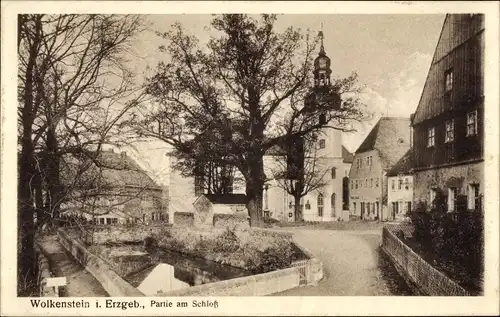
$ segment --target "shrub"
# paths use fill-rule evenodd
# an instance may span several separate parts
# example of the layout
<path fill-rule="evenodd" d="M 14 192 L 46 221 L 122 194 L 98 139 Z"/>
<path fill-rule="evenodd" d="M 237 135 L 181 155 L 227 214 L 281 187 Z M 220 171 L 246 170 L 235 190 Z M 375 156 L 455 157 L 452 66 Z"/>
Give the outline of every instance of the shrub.
<path fill-rule="evenodd" d="M 247 265 L 252 273 L 257 274 L 264 273 L 276 270 L 285 268 L 290 267 L 294 257 L 294 250 L 292 244 L 288 242 L 279 240 L 269 247 L 263 251 L 259 251 L 259 256 L 255 258 L 250 258 Z"/>
<path fill-rule="evenodd" d="M 219 236 L 215 239 L 215 246 L 214 251 L 217 252 L 229 253 L 236 252 L 240 247 L 240 245 L 239 240 L 234 231 L 228 228 Z"/>

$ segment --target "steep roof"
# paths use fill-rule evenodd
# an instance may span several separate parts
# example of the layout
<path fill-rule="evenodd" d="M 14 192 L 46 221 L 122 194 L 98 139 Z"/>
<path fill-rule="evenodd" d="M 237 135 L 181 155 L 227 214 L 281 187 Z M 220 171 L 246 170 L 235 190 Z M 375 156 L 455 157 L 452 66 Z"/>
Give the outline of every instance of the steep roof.
<path fill-rule="evenodd" d="M 228 204 L 232 205 L 237 204 L 246 204 L 247 200 L 245 194 L 227 194 L 221 195 L 209 194 L 205 194 L 206 197 L 214 204 Z"/>
<path fill-rule="evenodd" d="M 372 150 L 377 150 L 379 154 L 383 168 L 386 169 L 393 165 L 407 152 L 410 147 L 410 122 L 409 118 L 399 117 L 382 117 L 372 129 L 368 135 L 356 151 L 356 154 Z"/>
<path fill-rule="evenodd" d="M 354 158 L 354 155 L 351 153 L 342 145 L 342 154 L 343 162 L 346 163 L 352 163 Z"/>
<path fill-rule="evenodd" d="M 449 61 L 463 55 L 467 63 L 466 67 L 455 67 L 454 74 L 453 86 L 458 84 L 452 99 L 461 100 L 473 100 L 482 88 L 484 80 L 480 73 L 484 63 L 484 47 L 481 49 L 481 42 L 479 39 L 485 28 L 484 21 L 484 16 L 481 14 L 446 14 L 433 57 L 421 95 L 417 108 L 412 120 L 412 124 L 415 125 L 432 118 L 452 109 L 457 106 L 454 102 L 447 101 L 444 97 L 444 74 L 454 63 Z M 462 76 L 464 82 L 471 86 L 474 86 L 474 90 L 461 89 L 459 80 Z"/>
<path fill-rule="evenodd" d="M 63 182 L 70 183 L 75 176 L 79 171 L 83 171 L 81 178 L 86 179 L 90 182 L 94 179 L 98 178 L 102 181 L 104 185 L 112 187 L 137 187 L 155 189 L 161 189 L 147 174 L 144 170 L 142 170 L 134 160 L 124 152 L 120 153 L 116 153 L 113 151 L 101 151 L 94 161 L 90 162 L 88 158 L 84 158 L 78 159 L 74 157 L 69 157 L 65 158 L 65 166 L 70 168 L 62 168 Z M 89 168 L 80 169 L 86 163 L 90 163 Z"/>
<path fill-rule="evenodd" d="M 387 176 L 397 176 L 398 174 L 402 174 L 406 175 L 409 174 L 412 167 L 412 154 L 411 149 L 406 152 L 392 168 L 387 172 Z"/>

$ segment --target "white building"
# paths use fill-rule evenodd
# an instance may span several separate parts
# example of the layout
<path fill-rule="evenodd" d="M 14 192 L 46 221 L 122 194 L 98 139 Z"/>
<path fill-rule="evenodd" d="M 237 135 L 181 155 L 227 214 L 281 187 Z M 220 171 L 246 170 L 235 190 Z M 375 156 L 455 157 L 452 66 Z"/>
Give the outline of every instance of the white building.
<path fill-rule="evenodd" d="M 413 177 L 410 172 L 411 168 L 411 151 L 408 151 L 394 166 L 387 174 L 388 180 L 388 204 L 389 212 L 385 220 L 394 221 L 399 221 L 403 220 L 407 217 L 407 213 L 412 210 L 413 192 Z"/>

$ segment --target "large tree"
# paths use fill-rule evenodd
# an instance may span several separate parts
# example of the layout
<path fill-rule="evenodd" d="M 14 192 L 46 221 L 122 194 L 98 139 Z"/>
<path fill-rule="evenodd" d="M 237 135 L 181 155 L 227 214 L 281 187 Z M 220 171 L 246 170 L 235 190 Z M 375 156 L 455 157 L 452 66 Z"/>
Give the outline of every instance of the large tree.
<path fill-rule="evenodd" d="M 138 101 L 138 93 L 133 74 L 127 67 L 126 53 L 133 38 L 142 28 L 142 19 L 136 16 L 90 15 L 30 15 L 18 15 L 18 123 L 19 129 L 18 154 L 19 177 L 18 189 L 19 277 L 26 277 L 33 273 L 33 240 L 35 228 L 35 214 L 38 225 L 45 220 L 58 218 L 61 205 L 70 195 L 73 185 L 61 182 L 60 169 L 66 157 L 73 155 L 84 155 L 95 161 L 103 145 L 112 142 L 118 134 L 117 124 Z M 80 171 L 75 176 L 74 183 L 91 164 L 79 164 Z"/>
<path fill-rule="evenodd" d="M 357 91 L 356 76 L 337 80 L 323 94 L 330 97 L 304 108 L 304 101 L 310 90 L 309 83 L 316 42 L 291 27 L 279 33 L 275 28 L 276 15 L 262 15 L 258 20 L 245 15 L 230 14 L 214 17 L 211 24 L 213 35 L 204 48 L 200 47 L 197 38 L 186 33 L 180 24 L 176 24 L 167 32 L 158 34 L 166 43 L 159 48 L 165 55 L 165 61 L 158 64 L 154 75 L 148 79 L 147 88 L 155 102 L 142 109 L 138 118 L 133 121 L 142 136 L 156 137 L 171 145 L 187 159 L 195 160 L 205 157 L 216 157 L 237 168 L 244 178 L 247 198 L 247 205 L 252 225 L 258 225 L 262 218 L 262 195 L 265 178 L 263 164 L 263 156 L 268 149 L 278 144 L 285 144 L 294 138 L 309 134 L 327 125 L 339 130 L 349 130 L 349 121 L 360 117 L 359 102 L 355 95 L 343 96 L 341 104 L 338 97 L 345 93 Z M 217 132 L 207 143 L 191 142 L 209 130 Z M 320 114 L 325 114 L 328 120 L 320 123 L 317 119 Z M 150 124 L 156 120 L 162 121 L 160 127 Z"/>

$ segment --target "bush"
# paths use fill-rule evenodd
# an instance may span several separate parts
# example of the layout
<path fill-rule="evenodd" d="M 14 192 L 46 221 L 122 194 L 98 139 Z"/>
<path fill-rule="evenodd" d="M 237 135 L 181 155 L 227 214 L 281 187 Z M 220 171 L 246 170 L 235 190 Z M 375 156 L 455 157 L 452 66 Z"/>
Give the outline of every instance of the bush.
<path fill-rule="evenodd" d="M 253 274 L 257 274 L 264 273 L 276 270 L 285 268 L 290 267 L 293 259 L 294 253 L 293 247 L 291 243 L 284 241 L 278 241 L 272 245 L 264 250 L 259 252 L 259 256 L 255 259 L 251 259 L 247 264 L 250 270 Z"/>
<path fill-rule="evenodd" d="M 215 245 L 214 250 L 215 252 L 230 253 L 235 252 L 240 248 L 240 244 L 238 238 L 235 233 L 234 230 L 228 229 L 226 229 L 222 234 L 215 239 Z"/>

